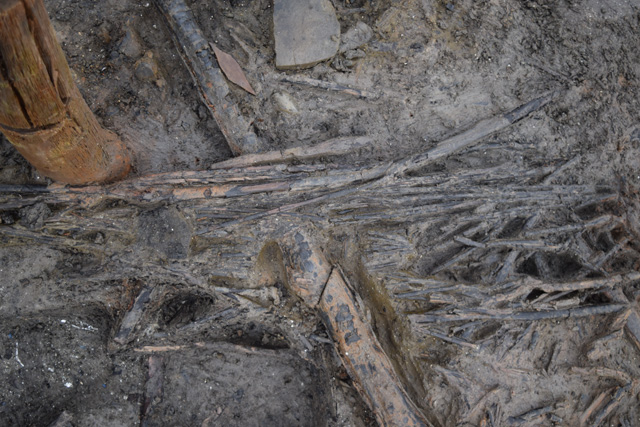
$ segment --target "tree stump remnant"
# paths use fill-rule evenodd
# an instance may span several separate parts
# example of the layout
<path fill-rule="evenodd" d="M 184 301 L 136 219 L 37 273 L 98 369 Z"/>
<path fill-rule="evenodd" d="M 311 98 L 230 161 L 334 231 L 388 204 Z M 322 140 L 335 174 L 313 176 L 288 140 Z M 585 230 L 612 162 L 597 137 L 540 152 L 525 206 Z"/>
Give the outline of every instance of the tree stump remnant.
<path fill-rule="evenodd" d="M 72 184 L 112 181 L 124 177 L 130 169 L 130 158 L 125 146 L 114 133 L 102 128 L 84 100 L 74 82 L 63 52 L 56 39 L 55 33 L 41 0 L 0 0 L 0 130 L 25 158 L 41 173 L 57 181 Z"/>

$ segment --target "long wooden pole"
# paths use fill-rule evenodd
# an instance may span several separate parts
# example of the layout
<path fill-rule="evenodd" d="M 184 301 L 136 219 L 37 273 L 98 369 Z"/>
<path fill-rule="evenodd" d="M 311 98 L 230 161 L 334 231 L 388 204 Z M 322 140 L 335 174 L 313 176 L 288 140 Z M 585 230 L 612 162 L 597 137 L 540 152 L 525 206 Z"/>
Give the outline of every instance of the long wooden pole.
<path fill-rule="evenodd" d="M 54 180 L 75 185 L 113 181 L 125 176 L 130 168 L 130 159 L 127 149 L 114 133 L 102 128 L 82 97 L 72 78 L 70 70 L 44 7 L 42 0 L 0 0 L 0 130 L 17 149 L 38 171 Z"/>

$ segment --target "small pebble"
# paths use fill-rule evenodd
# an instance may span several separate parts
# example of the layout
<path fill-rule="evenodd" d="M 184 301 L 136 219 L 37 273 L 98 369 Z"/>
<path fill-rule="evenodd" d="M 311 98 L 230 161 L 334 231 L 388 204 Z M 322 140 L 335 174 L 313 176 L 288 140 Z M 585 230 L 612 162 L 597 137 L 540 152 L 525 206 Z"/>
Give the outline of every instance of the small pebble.
<path fill-rule="evenodd" d="M 273 99 L 276 105 L 276 108 L 280 111 L 292 114 L 297 114 L 298 112 L 297 108 L 293 100 L 289 94 L 285 93 L 276 93 L 273 95 Z"/>
<path fill-rule="evenodd" d="M 339 49 L 340 52 L 345 52 L 349 50 L 355 49 L 367 43 L 373 36 L 373 30 L 366 24 L 362 22 L 357 22 L 355 26 L 342 35 L 341 40 L 341 45 Z"/>

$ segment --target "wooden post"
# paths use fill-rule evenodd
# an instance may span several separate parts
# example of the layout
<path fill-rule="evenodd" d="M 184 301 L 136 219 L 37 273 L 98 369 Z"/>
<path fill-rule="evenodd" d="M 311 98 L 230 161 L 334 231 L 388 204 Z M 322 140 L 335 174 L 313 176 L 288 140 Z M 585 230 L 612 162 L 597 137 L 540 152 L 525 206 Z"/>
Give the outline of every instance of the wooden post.
<path fill-rule="evenodd" d="M 41 173 L 57 181 L 72 184 L 82 184 L 111 181 L 124 177 L 130 169 L 130 158 L 125 146 L 114 133 L 102 128 L 85 102 L 74 82 L 63 52 L 56 39 L 55 33 L 41 0 L 0 0 L 0 130 L 25 158 Z"/>

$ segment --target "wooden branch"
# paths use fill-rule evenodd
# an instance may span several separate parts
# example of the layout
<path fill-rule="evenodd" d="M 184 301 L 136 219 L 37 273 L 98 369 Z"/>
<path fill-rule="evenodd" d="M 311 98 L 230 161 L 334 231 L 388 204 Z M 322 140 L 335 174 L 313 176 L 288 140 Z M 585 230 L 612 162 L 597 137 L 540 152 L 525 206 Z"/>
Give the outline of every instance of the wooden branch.
<path fill-rule="evenodd" d="M 263 150 L 263 144 L 251 129 L 251 124 L 242 116 L 230 95 L 229 88 L 216 60 L 208 41 L 204 37 L 198 26 L 191 10 L 183 0 L 155 0 L 155 3 L 163 14 L 175 39 L 175 45 L 187 67 L 207 107 L 215 119 L 229 146 L 235 155 L 258 152 Z"/>
<path fill-rule="evenodd" d="M 502 283 L 507 279 L 511 273 L 515 265 L 515 262 L 520 255 L 520 250 L 514 250 L 509 253 L 505 259 L 502 268 L 498 272 L 496 276 L 496 283 Z M 540 217 L 540 212 L 538 211 L 529 217 L 526 222 L 522 230 L 525 231 L 535 226 L 535 225 Z"/>
<path fill-rule="evenodd" d="M 567 225 L 553 228 L 539 229 L 533 229 L 523 230 L 521 233 L 522 236 L 527 238 L 548 235 L 558 235 L 565 233 L 586 230 L 603 226 L 611 222 L 615 222 L 617 218 L 611 215 L 604 215 L 586 222 Z"/>
<path fill-rule="evenodd" d="M 277 356 L 285 350 L 251 346 L 226 342 L 204 342 L 200 341 L 189 344 L 179 345 L 147 345 L 133 349 L 134 352 L 143 354 L 164 353 L 175 351 L 190 350 L 205 350 L 219 352 L 229 351 L 251 355 L 262 355 Z"/>
<path fill-rule="evenodd" d="M 435 331 L 431 331 L 425 328 L 418 329 L 424 334 L 438 338 L 444 341 L 464 347 L 470 348 L 477 351 L 480 347 L 479 345 L 454 337 L 443 334 Z"/>
<path fill-rule="evenodd" d="M 542 183 L 546 185 L 551 184 L 559 177 L 569 169 L 581 161 L 581 156 L 579 155 L 568 161 L 559 168 L 544 179 Z"/>
<path fill-rule="evenodd" d="M 52 235 L 41 232 L 27 230 L 22 227 L 9 227 L 5 226 L 0 228 L 0 237 L 3 237 L 4 242 L 10 241 L 37 243 L 52 246 L 52 247 L 81 249 L 90 252 L 97 253 L 101 253 L 105 250 L 102 246 L 84 241 L 72 239 L 64 236 Z"/>
<path fill-rule="evenodd" d="M 381 181 L 377 184 L 382 188 L 397 180 L 396 174 L 403 174 L 411 171 L 477 142 L 484 137 L 513 123 L 545 105 L 553 98 L 553 94 L 532 101 L 510 112 L 482 122 L 470 130 L 460 135 L 444 141 L 435 148 L 422 155 L 412 157 L 395 163 L 391 165 L 382 165 L 372 168 L 359 170 L 355 169 L 345 170 L 320 178 L 300 181 L 292 185 L 292 189 L 308 191 L 312 189 L 326 189 L 328 184 L 332 189 L 339 189 L 365 182 Z M 160 193 L 163 198 L 173 198 L 177 200 L 189 200 L 199 198 L 212 198 L 211 194 L 225 195 L 229 188 L 203 188 L 199 190 L 177 190 L 171 194 L 165 193 Z M 575 194 L 575 190 L 571 193 L 565 187 L 556 186 L 555 192 L 569 195 Z M 237 165 L 246 165 L 252 163 L 256 158 L 237 159 Z M 262 159 L 269 157 L 281 160 L 283 156 L 278 153 L 272 153 Z M 521 191 L 525 195 L 529 194 L 530 188 L 521 187 Z M 339 140 L 336 145 L 344 144 Z M 363 143 L 360 139 L 356 144 Z M 146 195 L 150 195 L 149 188 Z M 225 169 L 225 164 L 220 168 Z M 380 180 L 384 177 L 390 178 Z M 519 195 L 516 191 L 515 196 Z"/>
<path fill-rule="evenodd" d="M 624 304 L 604 304 L 602 305 L 577 307 L 577 308 L 553 310 L 529 311 L 496 310 L 474 309 L 457 311 L 456 314 L 450 314 L 446 312 L 434 312 L 429 314 L 419 315 L 409 315 L 410 319 L 417 323 L 441 323 L 476 320 L 493 320 L 516 321 L 535 321 L 575 317 L 585 317 L 599 315 L 605 315 L 619 312 L 628 307 Z"/>
<path fill-rule="evenodd" d="M 82 184 L 113 181 L 124 177 L 130 169 L 130 159 L 127 150 L 115 134 L 101 127 L 82 97 L 73 80 L 67 63 L 45 9 L 42 0 L 1 0 L 0 5 L 0 129 L 21 154 L 41 173 L 57 181 L 72 184 Z"/>
<path fill-rule="evenodd" d="M 631 303 L 629 312 L 625 320 L 624 328 L 627 333 L 627 335 L 633 344 L 640 350 L 640 307 L 636 301 Z M 616 286 L 616 283 L 612 283 L 609 289 L 604 293 L 613 301 L 619 303 L 629 303 L 628 299 L 622 290 L 621 286 Z M 629 275 L 629 280 L 625 283 L 630 283 L 637 280 L 640 280 L 640 273 L 634 273 Z"/>
<path fill-rule="evenodd" d="M 387 426 L 423 426 L 430 425 L 407 395 L 388 357 L 385 353 L 368 323 L 364 320 L 358 309 L 356 300 L 339 269 L 332 267 L 307 232 L 295 231 L 284 237 L 282 244 L 290 287 L 307 305 L 318 309 L 329 331 L 336 349 L 356 388 L 374 413 L 380 425 Z"/>
<path fill-rule="evenodd" d="M 322 157 L 333 157 L 343 155 L 352 154 L 354 151 L 369 147 L 373 148 L 373 140 L 369 137 L 364 136 L 360 137 L 351 137 L 337 138 L 308 147 L 296 147 L 280 151 L 274 151 L 258 154 L 249 154 L 214 164 L 210 167 L 211 170 L 240 168 L 270 164 L 270 165 L 300 161 L 307 161 Z"/>
<path fill-rule="evenodd" d="M 395 165 L 392 171 L 395 174 L 406 174 L 417 170 L 437 160 L 469 147 L 477 143 L 486 137 L 505 128 L 527 116 L 533 112 L 538 110 L 550 102 L 560 94 L 557 92 L 553 92 L 542 96 L 526 103 L 511 111 L 479 122 L 470 129 L 457 135 L 447 139 L 439 143 L 433 148 L 423 153 L 409 158 Z"/>
<path fill-rule="evenodd" d="M 515 301 L 527 295 L 535 289 L 548 293 L 559 292 L 566 292 L 592 290 L 607 288 L 615 289 L 623 284 L 632 282 L 640 279 L 640 273 L 632 272 L 632 273 L 613 276 L 600 279 L 595 279 L 567 282 L 551 283 L 527 277 L 512 283 L 513 291 L 506 291 L 500 287 L 495 287 L 490 291 L 496 295 L 490 299 L 486 299 L 483 303 L 484 307 L 498 306 L 507 301 Z M 625 303 L 628 301 L 615 301 Z"/>
<path fill-rule="evenodd" d="M 595 417 L 593 423 L 594 426 L 598 426 L 603 425 L 604 420 L 619 406 L 623 397 L 628 394 L 632 387 L 632 384 L 628 384 L 623 387 L 617 387 L 611 398 L 599 413 Z"/>
<path fill-rule="evenodd" d="M 437 286 L 429 287 L 422 289 L 406 292 L 400 292 L 395 294 L 395 298 L 411 300 L 429 299 L 434 294 L 456 294 L 471 298 L 477 301 L 481 301 L 487 298 L 487 292 L 483 292 L 482 287 L 475 285 L 467 285 L 460 283 L 448 283 L 440 282 Z"/>
<path fill-rule="evenodd" d="M 470 256 L 475 252 L 477 248 L 472 247 L 461 251 L 459 253 L 442 264 L 439 265 L 432 270 L 430 274 L 436 274 L 464 260 Z"/>
<path fill-rule="evenodd" d="M 327 81 L 319 80 L 297 75 L 287 75 L 281 78 L 282 82 L 297 84 L 317 88 L 339 92 L 361 98 L 378 99 L 382 95 L 375 93 L 362 89 L 354 88 Z"/>
<path fill-rule="evenodd" d="M 621 385 L 625 385 L 631 382 L 632 380 L 631 376 L 625 372 L 604 367 L 593 367 L 589 368 L 575 367 L 570 368 L 570 372 L 582 375 L 588 377 L 595 377 L 610 378 L 614 379 L 620 383 Z"/>
<path fill-rule="evenodd" d="M 540 422 L 544 422 L 539 419 L 548 414 L 553 412 L 555 409 L 555 404 L 553 405 L 549 405 L 531 410 L 519 415 L 507 418 L 507 422 L 511 425 L 517 425 L 523 423 L 531 423 L 535 421 L 540 420 Z"/>
<path fill-rule="evenodd" d="M 625 247 L 632 238 L 628 237 L 624 238 L 613 247 L 596 259 L 590 260 L 592 265 L 596 269 L 600 269 L 604 264 L 608 260 L 624 247 Z"/>
<path fill-rule="evenodd" d="M 602 392 L 596 397 L 595 397 L 591 403 L 582 414 L 579 419 L 579 424 L 581 427 L 586 426 L 587 420 L 592 416 L 595 411 L 604 401 L 607 395 L 607 394 L 611 394 L 611 391 L 616 389 L 615 388 L 606 390 Z"/>
<path fill-rule="evenodd" d="M 370 326 L 364 321 L 356 307 L 355 299 L 338 270 L 334 269 L 327 283 L 318 306 L 337 347 L 340 356 L 356 387 L 372 409 L 380 425 L 385 426 L 422 426 L 431 425 L 422 416 L 401 385 L 398 377 L 388 357 L 384 352 Z"/>
<path fill-rule="evenodd" d="M 345 168 L 320 175 L 327 166 L 300 168 L 279 165 L 247 167 L 255 162 L 282 161 L 290 154 L 312 158 L 327 150 L 335 153 L 342 152 L 350 146 L 354 148 L 367 143 L 367 139 L 329 141 L 315 150 L 308 151 L 296 149 L 283 153 L 267 153 L 262 157 L 239 158 L 233 162 L 225 163 L 211 171 L 179 172 L 154 175 L 131 180 L 107 187 L 66 188 L 53 186 L 46 189 L 34 188 L 31 192 L 52 203 L 80 203 L 87 207 L 108 199 L 128 200 L 134 203 L 175 203 L 184 201 L 247 196 L 254 194 L 281 192 L 288 194 L 304 191 L 307 195 L 305 202 L 292 202 L 291 197 L 286 197 L 278 202 L 278 198 L 269 198 L 270 207 L 261 214 L 230 222 L 224 226 L 231 226 L 239 223 L 317 203 L 372 188 L 383 194 L 387 192 L 394 196 L 393 190 L 398 188 L 399 183 L 410 186 L 419 184 L 421 178 L 410 178 L 402 175 L 477 142 L 489 133 L 499 130 L 546 104 L 551 99 L 550 95 L 530 102 L 515 110 L 484 122 L 457 137 L 446 140 L 433 149 L 422 155 L 416 156 L 391 164 L 383 164 L 366 169 Z M 577 198 L 577 188 L 547 186 L 535 195 L 530 187 L 521 186 L 503 194 L 508 200 L 520 198 L 539 200 L 556 200 L 557 196 Z M 495 191 L 479 190 L 469 187 L 468 192 L 455 195 L 445 194 L 435 196 L 442 199 L 455 199 L 495 197 Z M 431 214 L 443 209 L 436 207 L 417 207 L 415 212 L 404 209 L 405 216 Z M 466 205 L 452 205 L 452 209 L 472 209 L 476 207 L 472 201 Z M 5 186 L 1 190 L 16 194 L 26 188 L 14 189 Z M 434 197 L 423 191 L 422 199 L 427 200 Z M 406 200 L 415 204 L 419 199 L 410 197 Z M 373 197 L 380 201 L 380 196 L 374 193 Z M 455 179 L 451 179 L 451 185 L 455 185 Z M 325 194 L 332 189 L 333 195 Z M 582 186 L 582 197 L 586 187 Z M 255 184 L 242 186 L 250 182 Z M 514 201 L 521 203 L 525 200 Z"/>

